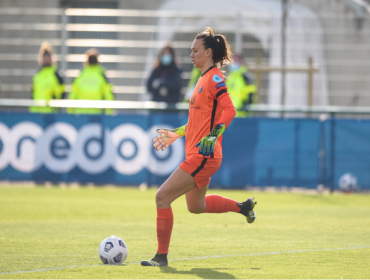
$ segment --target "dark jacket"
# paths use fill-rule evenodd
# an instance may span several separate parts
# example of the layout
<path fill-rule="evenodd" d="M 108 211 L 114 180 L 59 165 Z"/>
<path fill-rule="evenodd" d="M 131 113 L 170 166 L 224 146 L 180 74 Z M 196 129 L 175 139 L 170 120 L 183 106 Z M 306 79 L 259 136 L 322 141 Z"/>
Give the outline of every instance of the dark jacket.
<path fill-rule="evenodd" d="M 166 67 L 161 65 L 153 70 L 147 82 L 147 89 L 152 95 L 152 101 L 172 103 L 180 102 L 181 96 L 181 89 L 183 85 L 183 81 L 181 75 L 183 70 L 175 66 L 176 67 Z"/>

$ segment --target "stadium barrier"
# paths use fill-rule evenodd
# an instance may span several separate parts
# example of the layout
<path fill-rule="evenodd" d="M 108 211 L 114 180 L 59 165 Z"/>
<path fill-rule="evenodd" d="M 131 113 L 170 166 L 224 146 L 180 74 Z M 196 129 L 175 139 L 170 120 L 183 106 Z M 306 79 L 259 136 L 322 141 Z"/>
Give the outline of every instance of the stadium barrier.
<path fill-rule="evenodd" d="M 176 50 L 177 58 L 183 68 L 183 93 L 185 93 L 193 66 L 190 57 L 190 47 L 196 33 L 208 25 L 226 35 L 233 49 L 239 53 L 243 53 L 248 68 L 254 72 L 258 86 L 258 99 L 259 103 L 306 104 L 331 104 L 351 106 L 366 105 L 370 104 L 368 83 L 364 83 L 370 70 L 369 53 L 370 28 L 366 23 L 367 13 L 357 14 L 361 1 L 356 1 L 359 6 L 353 11 L 353 6 L 347 7 L 349 1 L 338 1 L 338 10 L 333 10 L 330 3 L 322 5 L 312 3 L 306 6 L 299 2 L 289 5 L 286 40 L 286 64 L 283 62 L 281 36 L 282 35 L 280 6 L 279 2 L 266 4 L 258 1 L 250 7 L 247 3 L 230 3 L 228 11 L 220 10 L 211 5 L 212 10 L 195 10 L 183 9 L 176 3 L 167 3 L 165 9 L 151 10 L 115 9 L 109 1 L 99 1 L 99 9 L 94 8 L 93 1 L 79 1 L 80 8 L 2 7 L 0 11 L 0 45 L 2 49 L 0 56 L 0 96 L 10 98 L 29 98 L 32 78 L 37 68 L 37 51 L 40 44 L 46 40 L 54 46 L 57 58 L 57 66 L 65 80 L 67 92 L 74 78 L 78 76 L 85 58 L 84 52 L 91 47 L 97 48 L 101 51 L 100 61 L 107 70 L 106 74 L 112 81 L 117 100 L 141 101 L 150 99 L 145 84 L 155 61 L 159 50 L 170 41 Z M 311 56 L 314 63 L 320 66 L 314 74 L 308 75 L 297 68 L 307 68 L 307 60 Z M 286 73 L 286 87 L 283 68 L 296 69 L 291 73 Z M 260 67 L 256 67 L 259 63 L 253 63 L 258 57 L 261 61 Z M 353 34 L 358 34 L 355 41 Z M 314 64 L 308 68 L 313 70 Z"/>
<path fill-rule="evenodd" d="M 101 184 L 134 185 L 145 183 L 152 185 L 159 185 L 165 180 L 184 158 L 184 138 L 178 141 L 165 152 L 155 152 L 150 143 L 155 134 L 155 129 L 161 127 L 177 127 L 187 122 L 187 114 L 183 112 L 163 112 L 163 110 L 173 110 L 177 105 L 168 105 L 165 109 L 160 109 L 161 104 L 143 102 L 140 106 L 129 108 L 148 109 L 134 114 L 124 114 L 113 116 L 93 115 L 40 114 L 18 113 L 0 113 L 0 181 L 71 182 Z M 357 177 L 359 186 L 364 189 L 370 189 L 370 165 L 369 148 L 370 130 L 369 120 L 329 118 L 322 115 L 318 118 L 273 118 L 259 117 L 235 119 L 225 133 L 223 142 L 224 156 L 221 168 L 212 178 L 211 187 L 232 188 L 244 188 L 248 186 L 289 186 L 315 188 L 319 185 L 335 188 L 340 176 L 349 172 Z M 275 112 L 299 112 L 326 113 L 332 115 L 351 112 L 344 107 L 326 108 L 279 108 L 275 106 Z M 259 105 L 249 108 L 255 112 L 274 111 L 272 107 Z M 353 113 L 364 114 L 369 113 L 367 107 Z M 186 105 L 177 104 L 185 110 Z M 106 107 L 102 102 L 99 108 Z M 152 104 L 147 108 L 143 104 Z"/>

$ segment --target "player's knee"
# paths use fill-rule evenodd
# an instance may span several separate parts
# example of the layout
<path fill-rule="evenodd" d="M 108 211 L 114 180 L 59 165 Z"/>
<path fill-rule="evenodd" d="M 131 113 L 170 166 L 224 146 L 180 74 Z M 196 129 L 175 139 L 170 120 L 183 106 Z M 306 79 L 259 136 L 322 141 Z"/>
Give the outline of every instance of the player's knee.
<path fill-rule="evenodd" d="M 205 211 L 204 207 L 200 207 L 199 205 L 188 205 L 188 211 L 191 213 L 196 214 L 200 214 L 205 212 Z"/>
<path fill-rule="evenodd" d="M 158 207 L 161 208 L 167 205 L 166 196 L 161 192 L 157 192 L 156 197 L 156 205 L 158 209 Z"/>

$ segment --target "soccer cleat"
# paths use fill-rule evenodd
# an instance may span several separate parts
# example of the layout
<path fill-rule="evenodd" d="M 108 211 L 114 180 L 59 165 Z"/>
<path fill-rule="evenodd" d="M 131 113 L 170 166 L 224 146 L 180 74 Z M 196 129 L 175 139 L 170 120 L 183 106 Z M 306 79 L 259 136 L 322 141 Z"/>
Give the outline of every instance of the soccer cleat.
<path fill-rule="evenodd" d="M 147 261 L 142 261 L 141 264 L 143 266 L 168 266 L 167 254 L 163 254 L 157 253 L 156 254 L 151 260 Z"/>
<path fill-rule="evenodd" d="M 250 197 L 252 198 L 248 198 L 246 201 L 239 203 L 238 204 L 239 208 L 241 209 L 239 213 L 245 216 L 248 223 L 253 223 L 256 218 L 255 213 L 253 210 L 255 206 L 257 203 L 257 201 L 254 201 L 254 197 Z"/>

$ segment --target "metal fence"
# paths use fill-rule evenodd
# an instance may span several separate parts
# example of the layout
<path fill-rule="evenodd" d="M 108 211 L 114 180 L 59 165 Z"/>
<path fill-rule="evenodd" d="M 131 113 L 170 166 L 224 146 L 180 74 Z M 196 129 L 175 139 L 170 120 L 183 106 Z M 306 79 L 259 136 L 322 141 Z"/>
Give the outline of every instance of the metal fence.
<path fill-rule="evenodd" d="M 261 74 L 259 85 L 259 102 L 263 104 L 281 104 L 282 88 L 281 71 L 275 69 L 283 66 L 282 55 L 282 40 L 281 13 L 274 11 L 259 13 L 248 11 L 240 7 L 239 11 L 220 11 L 202 12 L 170 10 L 152 10 L 88 9 L 75 8 L 59 9 L 6 8 L 0 9 L 0 98 L 31 98 L 32 75 L 37 71 L 37 53 L 40 45 L 45 39 L 53 45 L 57 53 L 58 67 L 65 78 L 68 90 L 73 78 L 77 76 L 85 59 L 84 52 L 91 47 L 97 47 L 101 53 L 100 60 L 107 71 L 107 76 L 112 79 L 117 100 L 140 101 L 147 100 L 146 81 L 160 48 L 170 41 L 176 50 L 178 60 L 184 70 L 183 75 L 184 89 L 187 85 L 192 65 L 189 57 L 191 43 L 196 33 L 206 26 L 213 26 L 217 31 L 226 35 L 234 50 L 242 53 L 252 71 L 258 58 L 262 64 L 276 70 Z M 313 11 L 301 5 L 290 5 L 286 28 L 286 67 L 308 67 L 307 62 L 310 56 L 318 70 L 313 76 L 312 105 L 370 106 L 370 82 L 367 76 L 370 71 L 370 21 L 363 20 L 360 24 L 356 14 L 347 11 L 328 14 Z M 307 105 L 309 84 L 307 73 L 286 73 L 285 105 Z"/>

